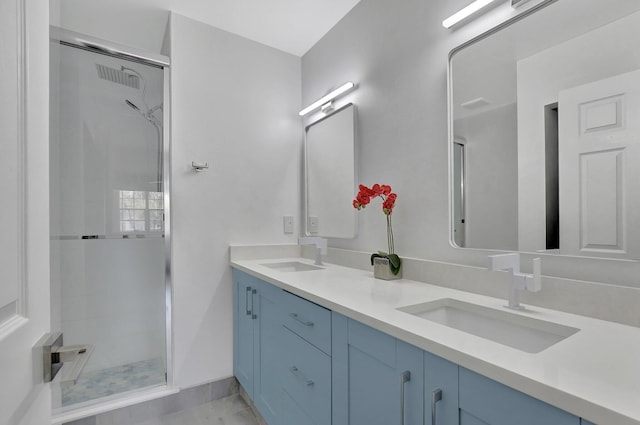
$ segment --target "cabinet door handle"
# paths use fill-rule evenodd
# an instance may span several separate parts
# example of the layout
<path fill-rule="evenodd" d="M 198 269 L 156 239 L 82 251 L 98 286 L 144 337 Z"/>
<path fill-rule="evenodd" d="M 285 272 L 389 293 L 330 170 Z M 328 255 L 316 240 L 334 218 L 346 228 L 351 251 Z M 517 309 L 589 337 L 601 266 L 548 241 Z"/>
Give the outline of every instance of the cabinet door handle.
<path fill-rule="evenodd" d="M 256 289 L 252 289 L 251 305 L 251 309 L 252 319 L 257 319 L 257 316 L 254 311 L 254 304 L 255 294 L 257 294 L 257 290 Z"/>
<path fill-rule="evenodd" d="M 250 308 L 249 307 L 249 296 L 252 290 L 252 288 L 251 287 L 247 287 L 246 290 L 245 297 L 246 315 L 251 315 L 252 313 Z"/>
<path fill-rule="evenodd" d="M 293 319 L 305 326 L 309 327 L 313 327 L 314 326 L 314 322 L 309 321 L 305 321 L 299 318 L 299 317 L 297 313 L 290 313 L 289 316 Z"/>
<path fill-rule="evenodd" d="M 437 402 L 441 401 L 442 399 L 442 390 L 440 389 L 436 389 L 432 391 L 431 398 L 431 423 L 432 425 L 436 425 L 436 410 Z"/>
<path fill-rule="evenodd" d="M 400 374 L 400 401 L 401 405 L 400 416 L 400 425 L 404 425 L 405 421 L 405 384 L 411 380 L 411 376 L 410 371 L 406 371 Z"/>
<path fill-rule="evenodd" d="M 289 371 L 294 375 L 299 378 L 302 379 L 307 386 L 312 386 L 314 385 L 314 381 L 310 379 L 305 378 L 300 372 L 296 366 L 291 366 L 290 368 L 289 366 Z"/>

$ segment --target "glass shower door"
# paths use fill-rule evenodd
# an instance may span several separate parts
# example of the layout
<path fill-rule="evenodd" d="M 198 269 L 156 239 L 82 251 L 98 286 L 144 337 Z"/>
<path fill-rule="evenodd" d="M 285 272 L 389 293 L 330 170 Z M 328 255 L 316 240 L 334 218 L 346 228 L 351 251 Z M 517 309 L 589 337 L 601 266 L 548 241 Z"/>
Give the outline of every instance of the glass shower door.
<path fill-rule="evenodd" d="M 54 392 L 53 408 L 75 407 L 166 383 L 166 256 L 164 234 L 163 138 L 163 68 L 102 54 L 63 44 L 52 43 L 51 120 L 50 165 L 50 215 L 53 328 L 63 332 L 65 344 L 91 344 L 96 348 L 76 383 L 63 383 Z"/>

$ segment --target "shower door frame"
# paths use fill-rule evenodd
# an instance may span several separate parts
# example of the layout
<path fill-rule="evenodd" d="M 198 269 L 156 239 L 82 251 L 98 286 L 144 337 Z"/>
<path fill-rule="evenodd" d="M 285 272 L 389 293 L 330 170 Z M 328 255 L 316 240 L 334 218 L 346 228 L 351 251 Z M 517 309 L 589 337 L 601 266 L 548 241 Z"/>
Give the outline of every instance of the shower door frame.
<path fill-rule="evenodd" d="M 171 234 L 171 210 L 170 206 L 171 170 L 171 151 L 170 70 L 170 58 L 166 56 L 141 50 L 50 25 L 50 39 L 63 45 L 82 49 L 94 53 L 132 61 L 162 69 L 163 73 L 163 112 L 162 135 L 164 232 L 165 272 L 165 324 L 166 386 L 173 387 L 173 355 L 172 332 L 172 278 L 171 259 L 172 255 Z"/>

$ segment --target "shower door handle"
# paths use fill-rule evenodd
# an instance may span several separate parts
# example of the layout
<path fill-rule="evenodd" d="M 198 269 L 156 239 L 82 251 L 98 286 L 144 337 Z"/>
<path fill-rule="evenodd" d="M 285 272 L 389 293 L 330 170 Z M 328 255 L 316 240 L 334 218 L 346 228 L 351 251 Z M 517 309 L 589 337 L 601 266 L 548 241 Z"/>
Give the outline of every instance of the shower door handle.
<path fill-rule="evenodd" d="M 94 345 L 75 345 L 63 346 L 63 336 L 61 332 L 55 332 L 57 333 L 45 334 L 36 345 L 43 352 L 43 378 L 44 382 L 51 382 L 58 374 L 61 370 L 60 386 L 74 385 L 88 361 L 94 350 Z"/>

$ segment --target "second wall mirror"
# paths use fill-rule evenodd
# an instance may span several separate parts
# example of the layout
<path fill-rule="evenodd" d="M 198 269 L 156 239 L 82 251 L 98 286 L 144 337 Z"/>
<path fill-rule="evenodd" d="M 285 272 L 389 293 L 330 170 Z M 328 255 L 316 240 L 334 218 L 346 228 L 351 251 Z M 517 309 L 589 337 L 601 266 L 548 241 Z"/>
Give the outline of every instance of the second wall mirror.
<path fill-rule="evenodd" d="M 450 58 L 450 136 L 452 188 L 452 240 L 459 247 L 562 254 L 566 255 L 628 259 L 640 259 L 640 122 L 640 52 L 636 46 L 640 31 L 640 1 L 562 0 L 540 4 L 535 12 L 513 20 L 453 51 Z"/>
<path fill-rule="evenodd" d="M 304 234 L 332 238 L 352 238 L 356 236 L 356 214 L 352 204 L 355 194 L 356 184 L 355 125 L 355 106 L 350 103 L 306 127 L 305 142 L 305 177 Z"/>

